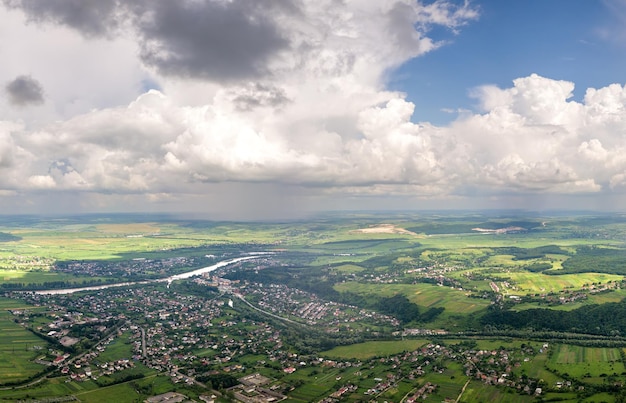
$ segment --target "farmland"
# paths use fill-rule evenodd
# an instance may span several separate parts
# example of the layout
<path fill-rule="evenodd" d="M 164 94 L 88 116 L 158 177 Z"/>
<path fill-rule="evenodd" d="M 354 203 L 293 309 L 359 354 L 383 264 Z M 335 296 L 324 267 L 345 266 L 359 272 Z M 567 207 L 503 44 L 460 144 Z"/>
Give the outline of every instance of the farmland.
<path fill-rule="evenodd" d="M 548 368 L 555 370 L 566 368 L 567 374 L 575 378 L 580 378 L 584 377 L 593 378 L 599 378 L 611 375 L 615 376 L 624 372 L 624 364 L 622 360 L 620 349 L 614 348 L 594 348 L 578 346 L 564 345 L 558 345 L 547 364 Z"/>
<path fill-rule="evenodd" d="M 484 309 L 489 305 L 489 301 L 468 298 L 466 293 L 460 290 L 428 284 L 397 284 L 383 285 L 367 284 L 346 282 L 337 285 L 336 288 L 340 292 L 348 290 L 353 293 L 365 295 L 371 295 L 392 296 L 398 294 L 406 295 L 410 300 L 418 305 L 426 308 L 437 307 L 441 307 L 445 308 L 446 312 L 453 314 L 465 314 L 475 312 Z"/>
<path fill-rule="evenodd" d="M 410 339 L 411 340 L 393 341 L 386 341 L 370 342 L 355 344 L 348 346 L 340 346 L 328 351 L 324 352 L 325 356 L 336 358 L 359 359 L 367 359 L 379 356 L 385 356 L 398 354 L 404 351 L 410 351 L 415 350 L 428 343 L 428 340 Z"/>
<path fill-rule="evenodd" d="M 33 307 L 15 300 L 0 298 L 0 378 L 5 384 L 29 378 L 43 371 L 44 367 L 42 365 L 34 363 L 34 359 L 47 349 L 48 343 L 47 343 L 14 322 L 15 316 L 9 311 L 21 311 L 33 309 Z"/>
<path fill-rule="evenodd" d="M 259 376 L 259 382 L 288 401 L 400 401 L 414 398 L 429 402 L 534 401 L 540 399 L 571 401 L 620 401 L 625 384 L 626 314 L 626 219 L 622 216 L 521 216 L 462 212 L 448 215 L 422 213 L 327 215 L 304 221 L 246 223 L 187 220 L 164 216 L 0 217 L 0 291 L 0 399 L 19 400 L 74 397 L 83 401 L 134 401 L 174 390 L 192 399 L 213 395 L 222 402 L 253 389 L 237 389 L 247 376 Z M 156 280 L 240 257 L 247 259 L 219 267 L 204 276 L 162 283 Z M 37 292 L 97 284 L 105 289 L 72 294 Z M 106 288 L 107 283 L 130 282 L 130 286 Z"/>

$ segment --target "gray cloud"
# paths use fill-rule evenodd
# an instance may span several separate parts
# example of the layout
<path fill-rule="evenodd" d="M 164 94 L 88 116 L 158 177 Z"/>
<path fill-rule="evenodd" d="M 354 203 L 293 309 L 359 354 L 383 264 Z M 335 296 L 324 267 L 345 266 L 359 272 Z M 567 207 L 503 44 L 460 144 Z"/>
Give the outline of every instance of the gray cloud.
<path fill-rule="evenodd" d="M 243 88 L 236 89 L 233 91 L 233 101 L 238 110 L 245 111 L 260 107 L 278 107 L 290 101 L 284 90 L 274 86 L 266 85 L 259 83 L 255 83 Z"/>
<path fill-rule="evenodd" d="M 286 46 L 288 42 L 281 34 L 268 14 L 272 8 L 253 0 L 233 2 L 199 1 L 201 2 L 167 1 L 151 2 L 151 10 L 145 10 L 138 23 L 138 28 L 141 39 L 141 57 L 144 63 L 156 67 L 162 74 L 208 79 L 235 79 L 260 76 L 266 73 L 265 65 L 269 57 Z"/>
<path fill-rule="evenodd" d="M 110 37 L 120 33 L 122 27 L 131 26 L 138 38 L 141 60 L 164 75 L 222 81 L 258 77 L 267 74 L 266 64 L 269 58 L 290 43 L 283 37 L 275 21 L 276 17 L 285 13 L 293 14 L 298 11 L 293 6 L 277 1 L 240 0 L 232 3 L 214 0 L 181 1 L 157 0 L 130 0 L 122 2 L 113 0 L 3 0 L 5 6 L 23 11 L 31 21 L 52 23 L 67 26 L 78 31 L 86 37 Z"/>
<path fill-rule="evenodd" d="M 52 0 L 47 6 L 36 7 L 28 0 L 0 1 L 24 11 L 35 24 L 43 24 L 60 39 L 93 46 L 94 55 L 112 55 L 107 60 L 141 59 L 163 75 L 157 77 L 165 92 L 149 91 L 125 106 L 95 108 L 91 112 L 35 128 L 8 128 L 0 142 L 0 162 L 6 164 L 0 191 L 73 192 L 105 198 L 123 205 L 130 194 L 165 200 L 186 199 L 216 193 L 243 195 L 253 188 L 255 197 L 225 197 L 225 206 L 266 217 L 275 206 L 284 212 L 290 206 L 280 206 L 286 188 L 301 189 L 308 194 L 386 197 L 390 195 L 447 195 L 465 182 L 489 186 L 515 186 L 514 176 L 524 177 L 529 189 L 538 189 L 537 182 L 546 181 L 584 184 L 589 176 L 569 170 L 569 161 L 550 165 L 551 154 L 538 158 L 522 153 L 516 159 L 512 152 L 498 153 L 502 139 L 494 134 L 487 145 L 495 151 L 482 158 L 472 158 L 473 143 L 466 141 L 466 128 L 474 122 L 476 134 L 488 132 L 482 115 L 455 130 L 411 123 L 413 107 L 400 92 L 386 91 L 384 83 L 387 71 L 437 46 L 418 28 L 423 20 L 440 9 L 432 10 L 425 17 L 422 5 L 414 0 L 394 0 L 386 2 L 343 2 L 332 0 L 236 0 L 108 0 L 114 6 L 100 10 L 104 24 L 101 28 L 84 28 L 96 15 L 85 12 L 69 17 L 71 1 Z M 59 82 L 65 87 L 78 87 L 68 98 L 90 93 L 81 87 L 92 79 L 79 75 Z M 599 137 L 580 149 L 590 159 L 600 156 L 609 144 Z M 71 70 L 84 59 L 94 58 L 90 52 L 78 53 L 74 60 L 60 64 Z M 113 40 L 84 41 L 66 33 L 68 26 L 88 37 L 105 37 Z M 502 95 L 508 106 L 526 113 L 525 104 Z M 455 26 L 444 11 L 436 15 L 443 26 Z M 99 85 L 102 92 L 113 86 L 114 76 Z M 118 73 L 125 66 L 109 63 L 111 72 Z M 178 77 L 202 78 L 212 82 L 187 81 Z M 567 174 L 553 180 L 554 167 Z M 283 8 L 279 2 L 296 4 L 300 9 Z M 616 176 L 612 181 L 617 188 L 626 180 Z M 47 106 L 57 106 L 52 94 Z M 293 205 L 299 208 L 302 201 L 294 199 Z M 99 54 L 96 49 L 115 48 Z M 521 138 L 526 129 L 522 124 L 519 130 Z M 544 83 L 538 83 L 539 88 L 552 88 Z M 259 199 L 261 189 L 268 195 Z M 45 83 L 56 83 L 49 76 Z"/>
<path fill-rule="evenodd" d="M 37 22 L 49 22 L 67 26 L 77 30 L 87 37 L 93 37 L 106 35 L 110 35 L 118 26 L 118 2 L 109 0 L 48 0 L 44 1 L 36 0 L 2 0 L 6 7 L 13 8 L 22 9 L 30 21 Z"/>
<path fill-rule="evenodd" d="M 44 102 L 43 92 L 43 88 L 38 81 L 29 76 L 22 75 L 17 77 L 6 85 L 5 89 L 9 96 L 9 100 L 13 105 L 22 106 L 40 104 Z"/>

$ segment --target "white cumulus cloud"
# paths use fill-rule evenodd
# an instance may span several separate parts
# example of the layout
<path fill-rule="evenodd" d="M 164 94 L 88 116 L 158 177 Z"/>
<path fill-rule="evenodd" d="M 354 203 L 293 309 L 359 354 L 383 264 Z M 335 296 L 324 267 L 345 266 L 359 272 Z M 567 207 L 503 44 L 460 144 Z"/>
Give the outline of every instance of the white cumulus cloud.
<path fill-rule="evenodd" d="M 60 1 L 43 6 L 26 0 L 12 1 L 2 15 L 12 17 L 7 30 L 24 34 L 33 50 L 23 66 L 0 66 L 0 79 L 8 80 L 49 58 L 51 71 L 37 70 L 33 73 L 47 91 L 42 120 L 24 112 L 0 108 L 0 194 L 45 190 L 87 195 L 83 200 L 129 201 L 141 196 L 151 203 L 177 201 L 185 194 L 194 206 L 201 205 L 194 195 L 212 197 L 218 190 L 231 189 L 245 208 L 241 189 L 248 185 L 256 190 L 268 183 L 265 213 L 282 198 L 268 194 L 291 189 L 294 203 L 301 195 L 404 196 L 425 198 L 460 199 L 478 194 L 555 194 L 620 192 L 626 179 L 626 88 L 618 84 L 588 90 L 582 102 L 573 100 L 574 83 L 537 75 L 515 78 L 510 87 L 483 86 L 472 91 L 481 106 L 478 112 L 467 111 L 446 127 L 412 121 L 414 106 L 403 93 L 387 90 L 386 81 L 390 72 L 409 60 L 446 45 L 429 37 L 431 28 L 437 25 L 456 32 L 479 15 L 468 2 L 456 7 L 442 0 L 426 5 L 410 0 L 357 1 L 303 0 L 288 7 L 274 0 L 266 10 L 255 2 L 187 1 L 145 1 L 117 2 L 70 16 L 70 2 Z M 69 38 L 73 47 L 59 49 L 66 58 L 38 53 L 37 40 L 45 40 L 48 46 Z M 228 48 L 254 36 L 258 39 L 256 52 L 246 55 L 225 53 Z M 212 27 L 195 24 L 194 15 L 220 14 L 235 24 L 229 27 L 216 20 Z M 88 25 L 89 20 L 102 17 L 109 25 Z M 120 60 L 119 67 L 101 62 L 107 57 Z M 17 24 L 15 19 L 32 21 L 28 26 Z M 50 31 L 44 39 L 40 26 Z M 224 53 L 219 63 L 213 60 Z"/>

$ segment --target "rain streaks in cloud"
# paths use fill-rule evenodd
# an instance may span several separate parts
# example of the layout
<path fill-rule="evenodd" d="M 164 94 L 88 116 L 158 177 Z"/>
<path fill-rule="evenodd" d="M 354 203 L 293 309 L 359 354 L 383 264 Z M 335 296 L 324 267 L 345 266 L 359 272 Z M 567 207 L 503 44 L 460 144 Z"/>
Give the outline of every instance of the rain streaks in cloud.
<path fill-rule="evenodd" d="M 422 3 L 410 0 L 362 1 L 251 1 L 191 0 L 183 1 L 53 1 L 5 0 L 0 15 L 10 23 L 0 34 L 4 42 L 9 34 L 21 34 L 22 44 L 4 50 L 15 63 L 0 67 L 0 76 L 7 82 L 4 103 L 15 106 L 39 105 L 37 114 L 28 108 L 9 108 L 0 118 L 0 188 L 5 206 L 15 208 L 13 195 L 30 200 L 35 206 L 45 198 L 67 201 L 70 194 L 81 209 L 93 211 L 153 205 L 155 209 L 210 209 L 236 197 L 239 210 L 253 211 L 246 198 L 269 201 L 256 214 L 267 217 L 273 207 L 281 209 L 371 206 L 372 198 L 397 198 L 406 208 L 419 208 L 419 200 L 453 201 L 451 207 L 503 195 L 588 194 L 620 193 L 626 182 L 626 89 L 619 83 L 588 89 L 582 99 L 574 99 L 574 82 L 535 74 L 511 78 L 509 86 L 481 84 L 469 89 L 477 105 L 445 125 L 414 121 L 414 107 L 403 90 L 390 90 L 389 81 L 395 70 L 406 63 L 440 51 L 482 21 L 482 5 L 441 1 Z M 143 91 L 146 81 L 159 90 Z"/>

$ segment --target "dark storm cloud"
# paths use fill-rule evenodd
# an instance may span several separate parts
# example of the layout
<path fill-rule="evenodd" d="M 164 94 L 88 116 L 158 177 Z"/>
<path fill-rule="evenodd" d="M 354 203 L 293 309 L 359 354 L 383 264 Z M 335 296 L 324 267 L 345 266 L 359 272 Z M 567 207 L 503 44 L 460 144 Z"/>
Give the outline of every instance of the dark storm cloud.
<path fill-rule="evenodd" d="M 140 45 L 140 57 L 145 64 L 155 68 L 163 75 L 212 80 L 229 80 L 259 77 L 267 73 L 266 65 L 270 57 L 288 45 L 288 40 L 282 35 L 273 18 L 287 13 L 296 13 L 297 9 L 289 2 L 270 0 L 260 2 L 256 0 L 221 1 L 217 0 L 130 0 L 124 1 L 102 0 L 2 0 L 6 7 L 22 9 L 31 21 L 55 23 L 73 28 L 87 37 L 110 36 L 120 31 L 120 27 L 130 25 L 134 29 Z"/>
<path fill-rule="evenodd" d="M 177 1 L 161 1 L 152 3 L 151 10 L 141 18 L 138 27 L 142 42 L 141 57 L 146 64 L 156 67 L 161 73 L 178 76 L 221 80 L 235 79 L 260 76 L 266 72 L 265 64 L 270 56 L 287 45 L 287 40 L 281 36 L 273 22 L 269 17 L 264 2 L 252 1 L 220 2 L 212 1 L 191 2 Z"/>
<path fill-rule="evenodd" d="M 118 1 L 108 0 L 3 0 L 3 3 L 10 8 L 17 8 L 22 9 L 29 19 L 34 22 L 49 22 L 68 26 L 79 31 L 84 35 L 88 37 L 102 36 L 111 34 L 118 27 L 118 20 L 116 17 L 118 9 Z"/>
<path fill-rule="evenodd" d="M 44 102 L 43 92 L 43 88 L 38 81 L 29 76 L 22 75 L 17 77 L 6 85 L 5 89 L 9 96 L 9 100 L 13 105 L 22 106 L 40 104 Z"/>

